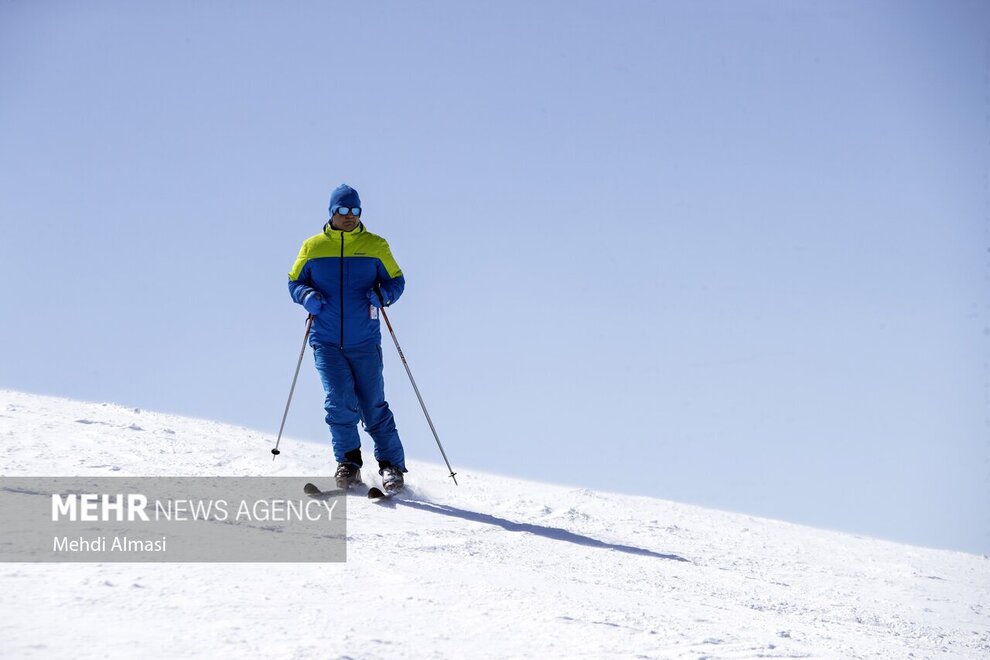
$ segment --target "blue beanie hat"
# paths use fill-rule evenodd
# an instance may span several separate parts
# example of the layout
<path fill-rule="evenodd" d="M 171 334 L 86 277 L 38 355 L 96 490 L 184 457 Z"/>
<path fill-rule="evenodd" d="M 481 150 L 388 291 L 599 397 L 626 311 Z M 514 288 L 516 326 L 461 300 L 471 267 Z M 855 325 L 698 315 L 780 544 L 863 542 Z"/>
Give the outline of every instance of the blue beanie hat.
<path fill-rule="evenodd" d="M 361 201 L 357 191 L 346 184 L 342 184 L 332 191 L 329 202 L 329 211 L 331 216 L 333 215 L 335 208 L 342 206 L 351 207 L 361 207 Z"/>

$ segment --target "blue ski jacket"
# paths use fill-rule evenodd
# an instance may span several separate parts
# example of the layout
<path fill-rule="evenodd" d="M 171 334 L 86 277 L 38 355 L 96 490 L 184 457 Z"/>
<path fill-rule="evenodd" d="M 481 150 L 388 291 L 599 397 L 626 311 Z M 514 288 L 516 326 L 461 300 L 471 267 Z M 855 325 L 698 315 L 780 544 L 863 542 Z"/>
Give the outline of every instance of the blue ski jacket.
<path fill-rule="evenodd" d="M 310 335 L 310 344 L 319 343 L 336 345 L 342 348 L 382 342 L 378 314 L 371 309 L 368 293 L 378 284 L 386 305 L 393 303 L 401 296 L 405 285 L 405 278 L 393 257 L 385 239 L 366 230 L 363 223 L 349 233 L 333 229 L 328 221 L 322 233 L 311 237 L 304 242 L 289 274 L 288 289 L 293 300 L 300 304 L 313 292 L 321 293 L 324 301 L 321 311 L 315 316 Z"/>

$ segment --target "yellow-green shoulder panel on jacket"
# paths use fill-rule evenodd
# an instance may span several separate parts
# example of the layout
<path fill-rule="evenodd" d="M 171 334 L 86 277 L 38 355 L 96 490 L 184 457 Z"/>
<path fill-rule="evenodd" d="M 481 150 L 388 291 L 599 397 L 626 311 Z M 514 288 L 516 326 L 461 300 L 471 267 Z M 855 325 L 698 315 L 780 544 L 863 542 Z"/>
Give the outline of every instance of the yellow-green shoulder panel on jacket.
<path fill-rule="evenodd" d="M 385 239 L 366 230 L 347 233 L 332 230 L 328 230 L 311 237 L 304 242 L 293 266 L 289 273 L 289 279 L 295 281 L 300 275 L 305 265 L 309 260 L 321 258 L 341 258 L 341 240 L 343 240 L 343 257 L 371 257 L 380 259 L 391 279 L 403 274 L 395 260 Z"/>
<path fill-rule="evenodd" d="M 355 253 L 365 253 L 360 256 L 367 256 L 376 257 L 380 259 L 390 277 L 394 278 L 402 275 L 402 272 L 392 254 L 389 245 L 385 239 L 375 234 L 366 231 L 359 236 L 357 241 L 352 241 L 352 244 L 356 244 Z M 353 255 L 345 243 L 345 256 Z"/>

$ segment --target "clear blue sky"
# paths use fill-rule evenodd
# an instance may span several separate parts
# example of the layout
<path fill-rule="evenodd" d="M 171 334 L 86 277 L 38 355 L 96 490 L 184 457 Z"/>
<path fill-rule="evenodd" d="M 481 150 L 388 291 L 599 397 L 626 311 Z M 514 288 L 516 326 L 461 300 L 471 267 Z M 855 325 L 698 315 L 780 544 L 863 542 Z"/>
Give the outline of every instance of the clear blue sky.
<path fill-rule="evenodd" d="M 304 314 L 288 297 L 285 278 L 302 240 L 321 230 L 330 189 L 344 181 L 361 191 L 367 228 L 388 238 L 409 286 L 390 314 L 454 466 L 678 500 L 933 546 L 990 553 L 990 308 L 990 195 L 987 190 L 990 143 L 990 6 L 980 2 L 453 2 L 133 3 L 6 2 L 0 5 L 0 309 L 0 387 L 145 407 L 276 431 L 302 337 Z M 385 343 L 387 389 L 409 456 L 440 462 L 438 452 L 392 347 Z M 286 433 L 328 445 L 319 385 L 308 354 Z M 267 445 L 252 449 L 270 462 Z"/>

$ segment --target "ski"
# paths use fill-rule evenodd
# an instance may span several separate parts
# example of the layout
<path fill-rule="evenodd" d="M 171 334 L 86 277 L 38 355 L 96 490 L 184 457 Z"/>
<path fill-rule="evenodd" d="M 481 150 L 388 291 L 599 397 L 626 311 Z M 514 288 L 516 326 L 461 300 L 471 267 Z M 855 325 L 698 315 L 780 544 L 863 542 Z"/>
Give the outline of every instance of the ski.
<path fill-rule="evenodd" d="M 312 483 L 306 483 L 303 488 L 304 493 L 315 499 L 326 498 L 343 492 L 347 492 L 351 488 L 340 488 L 333 490 L 324 491 Z M 390 490 L 383 490 L 377 487 L 371 487 L 367 492 L 368 499 L 375 501 L 384 501 L 389 499 L 402 489 Z M 361 484 L 351 484 L 354 485 L 363 485 Z"/>
<path fill-rule="evenodd" d="M 303 489 L 304 493 L 314 498 L 326 498 L 338 491 L 323 491 L 313 483 L 306 483 Z"/>
<path fill-rule="evenodd" d="M 388 499 L 391 495 L 383 491 L 377 487 L 371 487 L 367 493 L 368 498 L 374 501 L 378 501 Z"/>
<path fill-rule="evenodd" d="M 371 487 L 367 494 L 368 498 L 374 501 L 383 502 L 388 500 L 401 490 L 401 488 L 390 490 L 383 490 L 376 487 Z"/>

